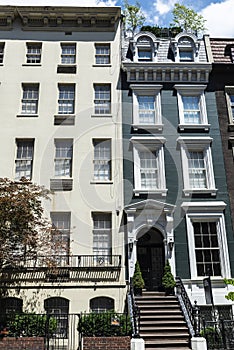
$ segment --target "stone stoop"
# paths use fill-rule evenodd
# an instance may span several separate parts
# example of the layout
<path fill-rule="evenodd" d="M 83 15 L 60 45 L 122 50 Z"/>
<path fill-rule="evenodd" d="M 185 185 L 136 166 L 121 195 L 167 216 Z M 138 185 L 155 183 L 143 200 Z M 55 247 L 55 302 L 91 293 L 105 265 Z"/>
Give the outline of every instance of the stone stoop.
<path fill-rule="evenodd" d="M 180 305 L 176 296 L 166 296 L 165 293 L 157 292 L 149 292 L 143 291 L 142 296 L 135 296 L 136 305 L 140 308 L 140 336 L 145 340 L 145 349 L 148 350 L 158 349 L 167 350 L 187 350 L 191 349 L 190 344 L 190 338 L 189 331 L 180 308 Z"/>

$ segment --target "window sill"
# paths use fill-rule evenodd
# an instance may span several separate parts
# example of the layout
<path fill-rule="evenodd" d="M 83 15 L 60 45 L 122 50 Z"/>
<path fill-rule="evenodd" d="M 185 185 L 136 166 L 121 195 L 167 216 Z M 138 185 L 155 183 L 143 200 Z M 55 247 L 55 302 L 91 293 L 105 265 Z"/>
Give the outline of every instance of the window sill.
<path fill-rule="evenodd" d="M 157 194 L 163 196 L 161 197 L 165 197 L 167 195 L 167 191 L 169 190 L 165 189 L 160 189 L 154 190 L 150 189 L 146 190 L 148 189 L 135 189 L 133 190 L 136 197 L 137 196 L 138 196 L 142 194 Z"/>
<path fill-rule="evenodd" d="M 210 127 L 210 124 L 179 124 L 178 126 L 180 131 L 189 130 L 187 129 L 194 130 L 202 130 L 209 131 Z"/>
<path fill-rule="evenodd" d="M 216 196 L 218 190 L 216 189 L 183 189 L 183 192 L 185 196 L 190 196 L 194 194 L 210 194 L 212 196 Z"/>
<path fill-rule="evenodd" d="M 54 115 L 54 125 L 74 125 L 75 123 L 75 115 L 71 114 L 57 114 L 59 115 Z"/>
<path fill-rule="evenodd" d="M 113 181 L 109 180 L 104 181 L 103 179 L 103 181 L 99 180 L 94 180 L 90 181 L 90 184 L 113 184 Z"/>
<path fill-rule="evenodd" d="M 15 117 L 19 118 L 23 117 L 21 118 L 31 118 L 29 117 L 36 118 L 40 116 L 37 114 L 19 114 Z"/>
<path fill-rule="evenodd" d="M 106 118 L 104 117 L 108 118 L 111 118 L 112 116 L 112 114 L 92 114 L 91 117 L 94 118 L 100 117 L 101 118 Z"/>
<path fill-rule="evenodd" d="M 162 131 L 163 129 L 163 124 L 132 124 L 133 129 L 136 131 L 140 129 L 140 130 L 142 129 L 152 131 Z"/>
<path fill-rule="evenodd" d="M 43 65 L 40 63 L 25 63 L 21 65 L 24 66 L 35 66 L 40 67 Z"/>
<path fill-rule="evenodd" d="M 93 67 L 110 67 L 113 65 L 109 64 L 94 64 Z"/>

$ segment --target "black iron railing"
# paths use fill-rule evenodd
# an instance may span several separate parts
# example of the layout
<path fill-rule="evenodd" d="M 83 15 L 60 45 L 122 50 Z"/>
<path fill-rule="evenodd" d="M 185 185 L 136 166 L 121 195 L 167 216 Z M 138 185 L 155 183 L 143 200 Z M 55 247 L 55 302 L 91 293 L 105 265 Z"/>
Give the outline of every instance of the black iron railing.
<path fill-rule="evenodd" d="M 200 310 L 198 306 L 197 305 L 196 300 L 194 305 L 192 305 L 182 281 L 180 277 L 177 276 L 175 279 L 176 281 L 176 293 L 181 306 L 182 311 L 184 315 L 186 322 L 190 332 L 190 335 L 195 337 L 200 336 L 201 321 L 200 314 Z"/>
<path fill-rule="evenodd" d="M 43 314 L 21 313 L 16 314 L 12 313 L 8 314 L 0 314 L 0 338 L 7 337 L 14 337 L 18 338 L 31 337 L 40 337 L 44 338 L 45 349 L 47 350 L 51 349 L 58 350 L 66 346 L 67 349 L 77 349 L 78 345 L 78 336 L 77 327 L 79 318 L 78 314 Z"/>
<path fill-rule="evenodd" d="M 121 255 L 51 255 L 49 256 L 38 256 L 35 258 L 25 259 L 4 267 L 4 270 L 31 269 L 42 269 L 66 267 L 67 268 L 90 268 L 115 267 L 117 268 L 121 266 Z"/>
<path fill-rule="evenodd" d="M 128 305 L 129 313 L 131 321 L 132 327 L 132 335 L 134 338 L 138 338 L 140 337 L 139 333 L 140 315 L 140 311 L 138 307 L 135 302 L 134 289 L 132 281 L 132 279 L 130 279 L 130 286 L 128 294 Z"/>
<path fill-rule="evenodd" d="M 225 320 L 221 319 L 216 321 L 207 320 L 203 320 L 202 326 L 201 335 L 205 337 L 207 341 L 207 349 L 210 350 L 216 349 L 221 350 L 233 350 L 234 348 L 234 321 L 232 320 Z"/>

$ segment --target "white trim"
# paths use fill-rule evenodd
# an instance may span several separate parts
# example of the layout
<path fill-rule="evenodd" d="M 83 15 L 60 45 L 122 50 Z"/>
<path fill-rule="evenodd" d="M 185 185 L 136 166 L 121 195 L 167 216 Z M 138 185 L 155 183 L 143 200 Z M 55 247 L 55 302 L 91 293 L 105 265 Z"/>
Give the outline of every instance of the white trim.
<path fill-rule="evenodd" d="M 131 84 L 130 87 L 132 89 L 133 103 L 133 119 L 132 124 L 135 130 L 139 129 L 140 128 L 147 129 L 151 129 L 153 128 L 157 130 L 162 130 L 163 126 L 162 121 L 161 100 L 160 90 L 162 89 L 162 85 L 142 84 L 141 85 L 137 84 Z M 138 96 L 154 96 L 155 98 L 154 104 L 155 106 L 155 122 L 150 124 L 144 124 L 140 123 L 139 116 L 139 109 Z"/>
<path fill-rule="evenodd" d="M 206 105 L 204 90 L 206 89 L 206 85 L 191 85 L 178 84 L 174 85 L 174 87 L 177 91 L 178 110 L 179 114 L 179 126 L 180 130 L 189 129 L 200 129 L 209 130 L 210 124 L 208 124 L 208 120 L 207 116 Z M 184 109 L 182 97 L 184 96 L 191 96 L 191 97 L 195 96 L 199 97 L 200 120 L 200 123 L 188 123 L 185 121 L 184 114 Z"/>
<path fill-rule="evenodd" d="M 130 140 L 133 146 L 134 171 L 134 192 L 136 195 L 148 193 L 152 193 L 159 194 L 163 196 L 167 194 L 165 174 L 164 151 L 163 145 L 167 140 L 163 137 L 156 137 L 150 136 L 152 137 L 132 137 Z M 141 188 L 140 163 L 140 151 L 150 152 L 148 151 L 153 151 L 157 152 L 156 159 L 157 163 L 158 175 L 158 188 Z"/>
<path fill-rule="evenodd" d="M 234 126 L 234 120 L 232 112 L 232 104 L 230 99 L 230 95 L 234 95 L 234 86 L 226 86 L 225 88 L 225 92 L 227 107 L 228 111 L 229 123 L 229 127 L 233 128 Z"/>
<path fill-rule="evenodd" d="M 225 224 L 224 215 L 221 211 L 217 212 L 217 211 L 221 202 L 217 202 L 218 206 L 215 209 L 215 203 L 210 206 L 206 207 L 206 211 L 205 214 L 200 206 L 200 212 L 196 212 L 190 211 L 189 205 L 187 206 L 188 210 L 186 218 L 188 245 L 190 263 L 191 279 L 203 279 L 205 276 L 197 276 L 196 263 L 195 248 L 193 228 L 193 222 L 195 221 L 199 222 L 204 221 L 209 221 L 216 222 L 217 226 L 218 245 L 220 250 L 220 258 L 221 272 L 221 276 L 214 276 L 214 278 L 230 278 L 230 267 L 228 249 Z M 198 208 L 201 204 L 203 208 L 204 206 L 200 201 L 196 206 Z M 183 202 L 182 207 L 185 206 Z"/>
<path fill-rule="evenodd" d="M 213 196 L 217 194 L 217 190 L 215 186 L 215 182 L 213 168 L 211 149 L 210 145 L 213 139 L 209 137 L 179 137 L 176 141 L 180 144 L 181 152 L 181 157 L 183 173 L 184 190 L 184 194 L 187 196 L 197 193 L 208 193 Z M 201 151 L 203 152 L 205 168 L 206 172 L 206 188 L 191 188 L 189 182 L 189 151 Z"/>

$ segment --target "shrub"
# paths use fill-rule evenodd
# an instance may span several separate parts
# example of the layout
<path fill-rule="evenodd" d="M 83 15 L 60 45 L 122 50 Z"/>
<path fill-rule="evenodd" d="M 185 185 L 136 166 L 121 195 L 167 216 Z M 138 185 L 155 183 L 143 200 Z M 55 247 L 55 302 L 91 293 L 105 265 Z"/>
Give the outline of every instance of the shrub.
<path fill-rule="evenodd" d="M 143 279 L 141 271 L 139 262 L 137 261 L 135 265 L 135 269 L 133 277 L 133 284 L 134 288 L 138 288 L 140 289 L 144 288 L 145 282 L 144 284 L 144 279 Z"/>
<path fill-rule="evenodd" d="M 108 337 L 115 336 L 121 336 L 130 335 L 131 331 L 131 326 L 130 317 L 126 314 L 118 314 L 113 311 L 106 311 L 108 312 L 98 313 L 83 314 L 79 321 L 78 327 L 78 331 L 84 335 L 82 336 L 90 336 L 88 337 L 97 336 L 104 336 Z"/>
<path fill-rule="evenodd" d="M 172 290 L 176 285 L 176 283 L 173 275 L 171 271 L 171 267 L 169 262 L 168 259 L 164 268 L 164 274 L 162 280 L 162 284 L 166 291 L 167 290 Z"/>
<path fill-rule="evenodd" d="M 55 317 L 48 317 L 48 315 L 44 315 L 30 314 L 24 313 L 22 314 L 15 314 L 7 323 L 7 327 L 9 331 L 9 336 L 32 337 L 34 336 L 43 337 L 47 335 L 52 335 L 56 331 L 57 327 L 57 321 Z"/>

